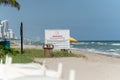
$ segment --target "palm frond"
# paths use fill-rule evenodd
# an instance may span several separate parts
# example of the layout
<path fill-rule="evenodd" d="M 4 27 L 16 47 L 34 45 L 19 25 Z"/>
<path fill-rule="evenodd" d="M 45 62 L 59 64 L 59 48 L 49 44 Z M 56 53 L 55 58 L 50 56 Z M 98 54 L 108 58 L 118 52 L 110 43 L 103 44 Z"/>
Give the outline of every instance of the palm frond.
<path fill-rule="evenodd" d="M 10 6 L 17 8 L 19 11 L 20 7 L 20 4 L 15 0 L 0 0 L 0 4 L 8 5 L 12 5 Z"/>

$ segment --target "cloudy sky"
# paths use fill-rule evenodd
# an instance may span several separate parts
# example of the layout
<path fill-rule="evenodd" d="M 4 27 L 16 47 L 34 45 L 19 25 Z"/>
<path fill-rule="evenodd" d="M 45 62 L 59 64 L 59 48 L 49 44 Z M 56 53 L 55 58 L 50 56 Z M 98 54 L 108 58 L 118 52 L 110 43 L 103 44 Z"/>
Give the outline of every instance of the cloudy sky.
<path fill-rule="evenodd" d="M 71 36 L 79 40 L 120 40 L 120 0 L 17 0 L 20 4 L 21 5 L 21 9 L 19 11 L 16 9 L 9 6 L 0 5 L 0 20 L 1 20 L 7 19 L 9 22 L 9 27 L 13 29 L 17 36 L 19 37 L 19 31 L 20 23 L 22 20 L 24 27 L 24 37 L 27 38 L 31 38 L 35 39 L 41 37 L 39 38 L 44 39 L 44 30 L 47 29 L 70 29 L 71 33 Z"/>

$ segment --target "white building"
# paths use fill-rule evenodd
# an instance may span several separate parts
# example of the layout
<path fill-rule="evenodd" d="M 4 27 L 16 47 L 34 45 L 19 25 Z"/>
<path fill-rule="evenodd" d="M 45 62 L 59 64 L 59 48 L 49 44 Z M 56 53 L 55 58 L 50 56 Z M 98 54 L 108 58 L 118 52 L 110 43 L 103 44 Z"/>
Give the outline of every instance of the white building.
<path fill-rule="evenodd" d="M 14 39 L 15 38 L 14 33 L 12 29 L 8 29 L 8 33 L 9 39 Z"/>
<path fill-rule="evenodd" d="M 0 38 L 2 38 L 3 34 L 2 36 L 3 31 L 2 33 L 3 29 L 3 25 L 0 24 Z"/>
<path fill-rule="evenodd" d="M 3 26 L 2 30 L 3 28 L 2 35 L 3 33 L 3 38 L 7 38 L 8 26 L 8 20 L 2 20 L 1 23 Z"/>
<path fill-rule="evenodd" d="M 2 20 L 0 23 L 0 39 L 5 39 L 3 38 L 10 39 L 14 39 L 14 33 L 12 29 L 9 29 L 8 20 Z"/>

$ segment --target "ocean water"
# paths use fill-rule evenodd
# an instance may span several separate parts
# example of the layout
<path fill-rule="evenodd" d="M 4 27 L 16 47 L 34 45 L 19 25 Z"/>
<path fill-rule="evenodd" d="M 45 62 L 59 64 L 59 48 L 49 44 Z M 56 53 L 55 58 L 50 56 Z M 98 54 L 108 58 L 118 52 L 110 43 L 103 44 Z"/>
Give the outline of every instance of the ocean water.
<path fill-rule="evenodd" d="M 112 55 L 120 56 L 120 41 L 80 41 L 76 43 L 71 43 L 71 49 L 81 50 L 91 52 L 103 54 Z"/>
<path fill-rule="evenodd" d="M 120 41 L 80 41 L 76 43 L 71 43 L 71 49 L 78 50 L 86 51 L 96 53 L 104 54 L 111 55 L 120 56 Z M 43 45 L 43 42 L 37 41 L 31 41 L 31 45 Z M 29 45 L 29 41 L 25 41 L 27 42 L 23 44 Z"/>

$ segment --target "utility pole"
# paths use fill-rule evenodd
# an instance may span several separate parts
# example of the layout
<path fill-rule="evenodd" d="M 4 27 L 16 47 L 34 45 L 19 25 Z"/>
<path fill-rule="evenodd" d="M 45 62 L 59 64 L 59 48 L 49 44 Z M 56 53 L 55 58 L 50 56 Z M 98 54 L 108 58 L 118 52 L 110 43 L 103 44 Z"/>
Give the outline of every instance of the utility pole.
<path fill-rule="evenodd" d="M 21 42 L 21 54 L 23 54 L 23 23 L 21 22 L 20 30 Z"/>

